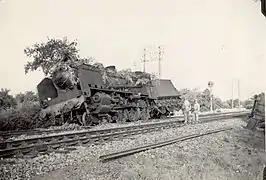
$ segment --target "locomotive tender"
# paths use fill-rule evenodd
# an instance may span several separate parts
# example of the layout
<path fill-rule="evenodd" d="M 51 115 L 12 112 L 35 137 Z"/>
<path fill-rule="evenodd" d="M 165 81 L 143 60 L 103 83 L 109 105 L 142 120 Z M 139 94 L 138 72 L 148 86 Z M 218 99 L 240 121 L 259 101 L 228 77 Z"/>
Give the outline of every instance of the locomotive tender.
<path fill-rule="evenodd" d="M 181 101 L 180 96 L 170 80 L 152 80 L 149 74 L 137 71 L 131 81 L 135 82 L 142 78 L 146 79 L 147 83 L 140 85 L 133 85 L 124 78 L 126 77 L 118 76 L 114 66 L 105 67 L 104 76 L 100 69 L 94 66 L 86 64 L 83 64 L 73 68 L 78 79 L 78 83 L 70 89 L 62 89 L 58 83 L 47 77 L 42 80 L 37 86 L 40 104 L 42 109 L 40 115 L 41 118 L 54 119 L 60 119 L 58 124 L 61 124 L 65 122 L 76 122 L 86 126 L 94 124 L 98 124 L 105 120 L 109 122 L 117 122 L 136 121 L 141 119 L 158 118 L 163 118 L 173 114 L 174 109 L 178 109 Z M 110 81 L 108 81 L 103 77 L 108 77 Z M 117 79 L 121 83 L 117 84 Z"/>

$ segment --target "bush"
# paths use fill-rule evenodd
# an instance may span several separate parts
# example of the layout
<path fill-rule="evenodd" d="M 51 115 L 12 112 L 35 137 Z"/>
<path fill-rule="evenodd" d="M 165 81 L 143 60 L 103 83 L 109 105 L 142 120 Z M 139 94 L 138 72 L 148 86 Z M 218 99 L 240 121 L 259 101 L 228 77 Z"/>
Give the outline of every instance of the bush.
<path fill-rule="evenodd" d="M 10 93 L 10 90 L 8 89 L 1 88 L 0 93 L 0 111 L 15 107 L 17 104 L 15 99 L 12 95 L 8 94 Z"/>
<path fill-rule="evenodd" d="M 40 110 L 40 106 L 38 102 L 24 102 L 26 103 L 22 103 L 20 107 L 15 109 L 16 108 L 12 108 L 2 111 L 0 114 L 0 130 L 2 131 L 21 130 L 31 129 L 39 127 L 44 125 L 45 123 L 40 121 L 38 117 Z"/>

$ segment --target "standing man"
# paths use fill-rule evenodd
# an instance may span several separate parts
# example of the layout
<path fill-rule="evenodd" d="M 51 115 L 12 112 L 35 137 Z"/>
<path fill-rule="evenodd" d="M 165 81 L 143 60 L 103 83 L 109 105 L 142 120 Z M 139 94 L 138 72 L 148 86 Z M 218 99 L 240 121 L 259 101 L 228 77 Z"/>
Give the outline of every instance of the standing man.
<path fill-rule="evenodd" d="M 191 104 L 190 103 L 186 98 L 183 105 L 183 111 L 184 115 L 185 123 L 188 123 L 189 125 L 190 121 L 190 116 Z"/>
<path fill-rule="evenodd" d="M 200 106 L 196 98 L 195 100 L 194 109 L 193 116 L 194 114 L 194 118 L 192 119 L 194 119 L 194 123 L 199 123 L 199 116 Z"/>

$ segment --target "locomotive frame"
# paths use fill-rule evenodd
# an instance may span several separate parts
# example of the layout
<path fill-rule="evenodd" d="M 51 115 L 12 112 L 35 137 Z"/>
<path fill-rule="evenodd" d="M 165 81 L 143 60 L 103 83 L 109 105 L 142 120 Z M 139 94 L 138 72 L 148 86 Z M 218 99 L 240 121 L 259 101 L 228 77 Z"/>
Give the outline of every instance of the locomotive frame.
<path fill-rule="evenodd" d="M 50 119 L 48 118 L 56 119 L 60 118 L 59 122 L 64 122 L 68 121 L 72 122 L 76 122 L 82 125 L 89 126 L 94 124 L 98 124 L 105 120 L 109 122 L 117 122 L 136 121 L 141 119 L 158 118 L 163 118 L 173 114 L 172 110 L 168 106 L 157 102 L 161 99 L 157 97 L 152 97 L 151 93 L 153 88 L 154 88 L 151 82 L 144 85 L 138 86 L 127 85 L 127 86 L 116 85 L 108 86 L 104 83 L 103 77 L 100 70 L 92 65 L 83 64 L 75 68 L 79 81 L 77 85 L 71 90 L 62 90 L 57 87 L 50 78 L 44 78 L 37 86 L 41 108 L 40 119 Z M 169 100 L 176 99 L 181 99 L 177 94 L 164 98 Z"/>

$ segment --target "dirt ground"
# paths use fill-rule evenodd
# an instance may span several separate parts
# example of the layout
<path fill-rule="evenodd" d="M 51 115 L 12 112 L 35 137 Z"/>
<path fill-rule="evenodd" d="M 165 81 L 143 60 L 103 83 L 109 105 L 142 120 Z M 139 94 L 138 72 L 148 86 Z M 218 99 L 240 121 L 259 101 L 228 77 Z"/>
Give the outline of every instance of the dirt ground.
<path fill-rule="evenodd" d="M 169 129 L 164 131 L 135 136 L 134 138 L 111 142 L 98 146 L 80 147 L 76 150 L 67 154 L 53 154 L 42 156 L 29 160 L 20 160 L 16 165 L 1 167 L 4 171 L 6 179 L 21 179 L 52 180 L 60 179 L 61 180 L 67 179 L 72 180 L 79 179 L 94 180 L 92 179 L 103 180 L 119 179 L 128 180 L 141 179 L 179 180 L 191 180 L 189 179 L 197 180 L 201 179 L 214 180 L 239 180 L 255 180 L 262 179 L 263 164 L 264 152 L 264 134 L 259 132 L 253 133 L 241 127 L 246 124 L 241 119 L 231 119 L 231 120 L 194 125 L 175 129 Z M 222 127 L 234 127 L 233 130 L 218 133 L 189 140 L 163 147 L 135 154 L 105 163 L 99 162 L 98 157 L 107 153 L 134 147 L 163 140 L 186 135 L 194 133 L 203 132 L 207 130 L 216 129 Z M 7 173 L 8 171 L 15 173 Z"/>

